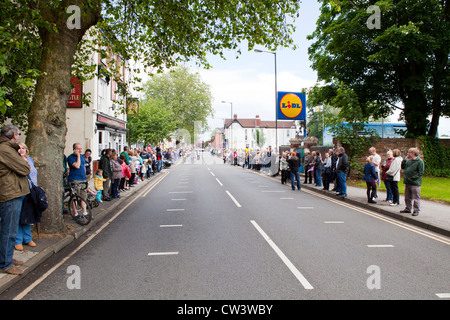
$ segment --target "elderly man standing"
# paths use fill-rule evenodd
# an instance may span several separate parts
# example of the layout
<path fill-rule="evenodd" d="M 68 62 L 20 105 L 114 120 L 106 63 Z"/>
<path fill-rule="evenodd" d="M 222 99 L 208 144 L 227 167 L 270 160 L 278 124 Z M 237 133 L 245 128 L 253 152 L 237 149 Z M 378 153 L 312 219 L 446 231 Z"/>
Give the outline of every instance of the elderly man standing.
<path fill-rule="evenodd" d="M 6 125 L 1 129 L 0 142 L 0 215 L 1 222 L 0 239 L 0 272 L 16 275 L 20 275 L 24 272 L 15 266 L 22 263 L 13 259 L 15 238 L 16 238 L 19 222 L 20 214 L 24 197 L 30 192 L 29 187 L 29 183 L 27 177 L 30 173 L 30 167 L 27 161 L 20 156 L 18 152 L 19 147 L 17 143 L 19 136 L 19 130 L 16 126 L 10 125 Z"/>
<path fill-rule="evenodd" d="M 402 213 L 411 213 L 411 209 L 413 208 L 413 212 L 412 216 L 418 216 L 420 209 L 420 193 L 421 187 L 422 177 L 424 173 L 424 164 L 423 160 L 419 156 L 419 150 L 416 148 L 410 148 L 407 157 L 403 161 L 401 166 L 404 171 L 405 199 L 405 209 L 400 211 Z"/>

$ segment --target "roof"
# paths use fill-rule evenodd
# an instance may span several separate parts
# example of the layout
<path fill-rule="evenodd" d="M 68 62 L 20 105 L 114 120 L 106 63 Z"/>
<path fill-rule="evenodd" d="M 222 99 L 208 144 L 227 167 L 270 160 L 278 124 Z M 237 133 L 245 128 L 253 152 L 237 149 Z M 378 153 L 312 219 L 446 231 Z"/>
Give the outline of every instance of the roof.
<path fill-rule="evenodd" d="M 235 118 L 233 122 L 237 122 L 238 123 L 244 128 L 256 128 L 254 127 L 263 128 L 270 128 L 274 129 L 277 127 L 281 129 L 289 129 L 294 126 L 295 128 L 295 121 L 278 120 L 276 125 L 276 121 L 264 121 L 256 118 L 248 119 L 239 119 Z M 228 128 L 231 124 L 231 119 L 225 119 L 225 128 Z M 256 124 L 259 122 L 259 125 Z"/>

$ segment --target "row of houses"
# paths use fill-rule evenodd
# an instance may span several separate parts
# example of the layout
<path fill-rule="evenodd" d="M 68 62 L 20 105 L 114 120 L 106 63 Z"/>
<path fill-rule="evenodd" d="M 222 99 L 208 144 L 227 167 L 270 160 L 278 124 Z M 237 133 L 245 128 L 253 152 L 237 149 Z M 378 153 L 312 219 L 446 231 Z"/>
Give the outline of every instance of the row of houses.
<path fill-rule="evenodd" d="M 290 145 L 289 140 L 296 136 L 297 129 L 295 121 L 269 121 L 261 120 L 258 114 L 253 118 L 238 118 L 237 114 L 234 114 L 233 119 L 225 119 L 224 127 L 215 129 L 214 135 L 210 143 L 210 147 L 216 149 L 243 149 L 247 148 L 256 150 L 271 147 L 286 145 Z M 278 144 L 276 143 L 278 139 Z"/>

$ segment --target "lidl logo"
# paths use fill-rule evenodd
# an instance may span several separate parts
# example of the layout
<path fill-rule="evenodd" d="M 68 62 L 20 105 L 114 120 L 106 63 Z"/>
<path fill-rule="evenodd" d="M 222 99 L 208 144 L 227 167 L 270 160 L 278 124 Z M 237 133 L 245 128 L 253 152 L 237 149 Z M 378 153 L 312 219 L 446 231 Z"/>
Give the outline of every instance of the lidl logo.
<path fill-rule="evenodd" d="M 299 93 L 278 92 L 278 101 L 277 114 L 277 118 L 281 120 L 305 120 L 306 114 L 305 110 L 306 110 L 305 96 L 303 94 Z"/>

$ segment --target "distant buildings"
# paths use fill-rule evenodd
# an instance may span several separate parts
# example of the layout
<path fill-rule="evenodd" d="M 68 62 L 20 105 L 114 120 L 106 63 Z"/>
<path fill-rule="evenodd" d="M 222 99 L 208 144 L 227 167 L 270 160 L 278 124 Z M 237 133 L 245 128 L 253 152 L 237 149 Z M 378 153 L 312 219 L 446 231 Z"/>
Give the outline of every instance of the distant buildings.
<path fill-rule="evenodd" d="M 217 135 L 222 135 L 226 139 L 214 144 L 218 149 L 220 145 L 228 149 L 242 149 L 249 148 L 253 150 L 271 147 L 273 148 L 277 145 L 276 140 L 276 127 L 278 128 L 277 131 L 278 146 L 286 145 L 290 145 L 289 139 L 295 137 L 296 131 L 295 121 L 289 121 L 279 120 L 276 126 L 276 121 L 265 121 L 260 119 L 259 115 L 256 115 L 255 118 L 238 118 L 236 114 L 235 114 L 233 119 L 225 119 L 225 122 L 223 130 L 220 134 L 216 131 Z M 260 144 L 258 146 L 257 135 L 261 136 L 259 140 Z"/>

